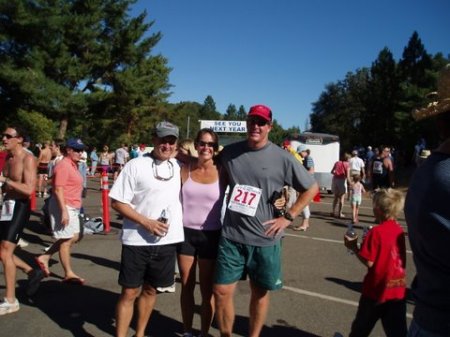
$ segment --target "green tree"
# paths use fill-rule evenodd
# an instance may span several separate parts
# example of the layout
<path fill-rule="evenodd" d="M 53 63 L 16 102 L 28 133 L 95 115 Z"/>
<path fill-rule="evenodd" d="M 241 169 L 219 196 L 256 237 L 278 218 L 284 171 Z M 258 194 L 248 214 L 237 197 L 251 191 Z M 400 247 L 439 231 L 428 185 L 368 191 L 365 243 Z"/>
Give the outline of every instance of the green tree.
<path fill-rule="evenodd" d="M 238 112 L 236 107 L 234 104 L 230 104 L 227 108 L 226 112 L 223 118 L 226 120 L 237 120 L 238 118 Z"/>
<path fill-rule="evenodd" d="M 128 12 L 133 0 L 108 0 L 86 1 L 43 0 L 37 1 L 0 1 L 0 99 L 8 121 L 14 119 L 19 109 L 38 112 L 47 118 L 58 122 L 58 136 L 64 136 L 66 132 L 90 135 L 108 142 L 112 139 L 131 141 L 139 137 L 140 130 L 152 124 L 163 111 L 161 105 L 167 97 L 169 88 L 167 60 L 162 55 L 152 56 L 151 51 L 161 38 L 160 32 L 145 36 L 154 22 L 145 23 L 146 11 L 135 18 L 130 18 Z"/>
<path fill-rule="evenodd" d="M 222 116 L 216 109 L 216 105 L 214 100 L 212 96 L 208 95 L 205 99 L 202 107 L 200 111 L 200 119 L 205 120 L 217 120 L 222 118 Z"/>

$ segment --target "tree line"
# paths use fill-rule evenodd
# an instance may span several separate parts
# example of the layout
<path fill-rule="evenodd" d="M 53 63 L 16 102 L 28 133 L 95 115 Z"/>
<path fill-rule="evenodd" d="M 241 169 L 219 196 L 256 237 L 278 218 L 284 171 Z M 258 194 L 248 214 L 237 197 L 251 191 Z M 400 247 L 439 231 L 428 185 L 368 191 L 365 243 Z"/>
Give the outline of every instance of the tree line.
<path fill-rule="evenodd" d="M 40 141 L 57 137 L 64 138 L 76 135 L 82 137 L 87 144 L 97 145 L 108 144 L 114 147 L 123 142 L 134 143 L 149 142 L 149 132 L 157 121 L 167 119 L 179 125 L 181 136 L 193 136 L 198 131 L 200 119 L 244 120 L 247 108 L 230 103 L 224 114 L 217 111 L 213 97 L 208 95 L 202 103 L 192 101 L 169 103 L 170 89 L 169 76 L 171 69 L 165 56 L 151 53 L 162 37 L 162 33 L 153 31 L 153 21 L 148 22 L 146 10 L 133 18 L 129 10 L 136 0 L 58 0 L 14 1 L 0 0 L 0 127 L 4 128 L 8 124 L 23 125 L 28 129 L 33 140 Z M 395 61 L 390 51 L 385 47 L 370 68 L 364 68 L 348 73 L 344 80 L 328 84 L 314 104 L 310 119 L 311 131 L 339 134 L 344 147 L 360 144 L 377 144 L 386 143 L 398 146 L 410 146 L 420 134 L 434 142 L 434 134 L 427 122 L 417 123 L 410 118 L 410 111 L 415 107 L 424 105 L 425 94 L 434 90 L 437 71 L 450 60 L 439 54 L 432 56 L 427 53 L 416 31 L 414 32 L 399 62 Z M 279 144 L 290 135 L 301 131 L 297 125 L 284 130 L 275 119 L 271 140 Z"/>

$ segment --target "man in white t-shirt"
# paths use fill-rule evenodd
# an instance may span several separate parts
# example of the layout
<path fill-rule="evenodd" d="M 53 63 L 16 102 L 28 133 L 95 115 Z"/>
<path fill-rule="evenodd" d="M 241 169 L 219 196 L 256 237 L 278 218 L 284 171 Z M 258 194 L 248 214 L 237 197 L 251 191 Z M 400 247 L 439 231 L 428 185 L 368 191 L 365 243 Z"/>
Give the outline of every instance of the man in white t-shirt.
<path fill-rule="evenodd" d="M 176 244 L 184 240 L 184 236 L 182 220 L 182 208 L 180 200 L 180 167 L 176 159 L 172 158 L 176 148 L 176 144 L 179 133 L 178 127 L 168 122 L 160 122 L 153 131 L 153 138 L 154 150 L 149 154 L 133 159 L 126 164 L 111 189 L 112 207 L 124 217 L 121 239 L 122 245 L 121 265 L 119 277 L 119 284 L 123 287 L 117 304 L 116 317 L 116 337 L 126 337 L 132 317 L 134 305 L 137 299 L 138 317 L 136 322 L 136 336 L 143 336 L 156 300 L 157 287 L 167 287 L 173 284 L 175 266 Z"/>
<path fill-rule="evenodd" d="M 357 149 L 352 151 L 352 156 L 349 160 L 349 164 L 350 174 L 349 181 L 352 176 L 356 174 L 360 175 L 361 179 L 361 181 L 363 181 L 365 176 L 365 171 L 364 169 L 365 165 L 363 160 L 359 157 L 358 158 L 358 153 Z"/>
<path fill-rule="evenodd" d="M 114 173 L 113 177 L 114 181 L 116 180 L 118 175 L 121 171 L 128 160 L 129 158 L 129 153 L 127 144 L 122 144 L 121 147 L 116 150 L 115 153 L 113 168 Z"/>

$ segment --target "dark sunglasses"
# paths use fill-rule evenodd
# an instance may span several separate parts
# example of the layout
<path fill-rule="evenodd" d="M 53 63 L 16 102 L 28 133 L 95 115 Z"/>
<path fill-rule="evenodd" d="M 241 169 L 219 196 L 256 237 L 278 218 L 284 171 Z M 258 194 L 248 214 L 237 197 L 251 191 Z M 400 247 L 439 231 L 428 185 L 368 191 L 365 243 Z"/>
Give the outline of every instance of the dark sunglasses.
<path fill-rule="evenodd" d="M 2 133 L 2 138 L 4 138 L 4 137 L 8 139 L 16 138 L 19 136 L 13 136 L 9 134 L 4 133 L 3 135 Z"/>
<path fill-rule="evenodd" d="M 162 144 L 166 144 L 168 143 L 169 145 L 173 145 L 177 142 L 177 138 L 170 136 L 166 137 L 160 138 L 160 143 Z"/>
<path fill-rule="evenodd" d="M 207 146 L 212 148 L 216 148 L 217 147 L 217 143 L 213 142 L 198 141 L 198 146 L 202 146 L 203 147 Z"/>
<path fill-rule="evenodd" d="M 265 120 L 260 118 L 248 118 L 247 121 L 247 123 L 252 124 L 254 124 L 258 126 L 264 126 L 268 124 L 268 121 Z"/>
<path fill-rule="evenodd" d="M 83 149 L 76 149 L 72 148 L 73 151 L 79 153 L 83 152 Z"/>

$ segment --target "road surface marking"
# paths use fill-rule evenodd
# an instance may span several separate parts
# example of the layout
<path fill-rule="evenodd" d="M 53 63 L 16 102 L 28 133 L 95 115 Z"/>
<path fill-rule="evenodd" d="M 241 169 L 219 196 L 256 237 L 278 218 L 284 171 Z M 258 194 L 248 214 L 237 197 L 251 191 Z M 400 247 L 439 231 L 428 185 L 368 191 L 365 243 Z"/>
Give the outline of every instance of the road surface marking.
<path fill-rule="evenodd" d="M 299 294 L 318 298 L 335 302 L 350 305 L 357 307 L 359 303 L 355 301 L 348 300 L 332 296 L 322 294 L 305 290 L 287 286 L 283 286 L 283 289 L 289 291 Z M 412 319 L 413 317 L 411 313 L 406 314 L 407 318 L 408 318 Z"/>

